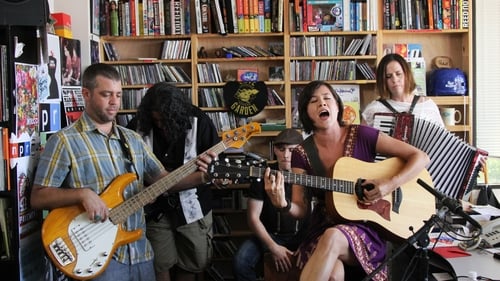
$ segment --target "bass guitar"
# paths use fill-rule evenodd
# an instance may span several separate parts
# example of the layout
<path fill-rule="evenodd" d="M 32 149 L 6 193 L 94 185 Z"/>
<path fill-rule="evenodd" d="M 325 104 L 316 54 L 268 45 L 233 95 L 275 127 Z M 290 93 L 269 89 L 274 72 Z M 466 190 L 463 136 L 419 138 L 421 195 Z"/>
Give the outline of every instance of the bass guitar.
<path fill-rule="evenodd" d="M 135 173 L 126 173 L 115 178 L 100 196 L 110 210 L 109 217 L 106 221 L 97 223 L 90 221 L 82 205 L 65 207 L 52 210 L 45 219 L 42 226 L 42 243 L 47 254 L 56 267 L 66 275 L 75 279 L 84 280 L 93 278 L 102 273 L 107 266 L 117 248 L 140 238 L 143 230 L 126 231 L 122 229 L 121 225 L 131 215 L 171 188 L 185 177 L 197 170 L 196 157 L 181 166 L 166 176 L 125 201 L 123 197 L 123 192 L 127 185 L 137 179 Z M 230 147 L 239 149 L 252 135 L 261 132 L 260 124 L 254 122 L 245 126 L 222 133 L 222 141 L 208 150 L 218 154 Z"/>
<path fill-rule="evenodd" d="M 397 174 L 405 164 L 398 158 L 391 158 L 375 163 L 366 162 L 349 157 L 342 157 L 337 162 L 334 168 L 333 178 L 291 173 L 286 171 L 281 171 L 286 183 L 297 184 L 329 191 L 325 198 L 329 214 L 342 221 L 353 221 L 369 223 L 383 232 L 386 238 L 393 240 L 406 239 L 412 235 L 411 227 L 416 230 L 423 226 L 425 222 L 435 213 L 435 199 L 433 195 L 422 188 L 417 182 L 417 177 L 430 184 L 432 183 L 430 175 L 425 169 L 415 178 L 406 183 L 390 194 L 370 205 L 360 204 L 359 199 L 363 197 L 363 188 L 361 184 L 363 178 L 389 178 Z M 214 178 L 224 178 L 237 180 L 248 178 L 263 178 L 266 167 L 254 166 L 250 163 L 235 162 L 227 160 L 212 161 L 209 167 L 209 174 Z M 271 173 L 276 173 L 276 170 L 271 170 Z"/>

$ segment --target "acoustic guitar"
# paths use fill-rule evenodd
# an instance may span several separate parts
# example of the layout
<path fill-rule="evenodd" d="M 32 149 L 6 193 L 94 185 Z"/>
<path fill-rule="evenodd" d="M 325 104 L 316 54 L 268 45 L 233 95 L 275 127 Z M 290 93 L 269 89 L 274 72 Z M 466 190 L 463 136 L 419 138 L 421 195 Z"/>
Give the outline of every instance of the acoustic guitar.
<path fill-rule="evenodd" d="M 399 173 L 405 163 L 400 158 L 391 158 L 375 163 L 366 162 L 350 157 L 342 157 L 337 162 L 334 168 L 333 178 L 291 173 L 286 171 L 281 171 L 286 182 L 324 190 L 330 192 L 326 196 L 326 203 L 329 214 L 342 221 L 354 221 L 368 223 L 382 231 L 386 238 L 393 240 L 408 239 L 413 233 L 410 227 L 416 232 L 435 212 L 435 197 L 416 182 L 418 177 L 429 184 L 433 184 L 430 175 L 425 169 L 415 178 L 406 183 L 390 194 L 370 205 L 366 205 L 359 202 L 363 195 L 363 188 L 362 183 L 363 179 L 384 178 L 389 178 Z M 225 160 L 212 161 L 209 167 L 209 174 L 214 178 L 226 178 L 236 180 L 251 178 L 263 178 L 266 167 L 253 166 L 252 163 L 244 163 Z M 276 173 L 276 170 L 271 170 L 271 173 Z"/>
<path fill-rule="evenodd" d="M 52 210 L 45 219 L 42 228 L 42 243 L 47 254 L 56 267 L 66 275 L 75 279 L 84 280 L 94 278 L 105 270 L 117 248 L 140 238 L 143 230 L 126 231 L 122 229 L 121 225 L 131 215 L 171 188 L 185 177 L 197 170 L 196 157 L 181 166 L 166 176 L 125 201 L 123 197 L 123 192 L 127 185 L 137 179 L 135 173 L 126 173 L 115 178 L 100 196 L 110 210 L 109 218 L 103 222 L 95 223 L 89 220 L 88 215 L 81 204 Z M 239 149 L 252 135 L 261 132 L 260 124 L 254 122 L 233 130 L 222 133 L 222 141 L 208 150 L 218 154 L 230 147 Z"/>

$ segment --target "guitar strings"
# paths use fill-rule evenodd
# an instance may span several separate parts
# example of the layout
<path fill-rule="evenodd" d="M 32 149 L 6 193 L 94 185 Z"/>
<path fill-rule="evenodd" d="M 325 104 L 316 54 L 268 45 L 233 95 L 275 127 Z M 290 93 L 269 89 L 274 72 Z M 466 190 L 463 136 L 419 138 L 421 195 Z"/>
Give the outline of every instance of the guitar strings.
<path fill-rule="evenodd" d="M 116 226 L 120 222 L 127 219 L 123 216 L 128 213 L 129 205 L 132 204 L 132 205 L 143 202 L 137 199 L 135 195 L 130 202 L 125 201 L 111 210 L 110 215 L 107 221 L 94 223 L 87 219 L 86 221 L 78 224 L 68 231 L 66 237 L 61 237 L 66 244 L 67 245 L 73 245 L 77 251 L 80 249 L 85 251 L 91 249 L 96 246 L 93 242 Z M 223 141 L 212 148 L 214 152 L 221 152 L 233 144 L 238 141 L 246 142 L 250 136 L 242 137 L 244 138 L 238 137 L 239 133 L 246 135 L 246 128 L 240 132 L 235 132 L 235 134 L 231 136 L 228 134 L 224 135 Z M 183 174 L 183 172 L 187 172 L 191 165 L 185 165 L 177 169 L 179 174 Z M 260 128 L 257 123 L 252 123 L 253 126 L 248 128 L 250 132 L 253 132 L 257 127 L 260 132 Z M 86 214 L 80 214 L 84 216 Z M 173 175 L 177 173 L 172 173 Z"/>

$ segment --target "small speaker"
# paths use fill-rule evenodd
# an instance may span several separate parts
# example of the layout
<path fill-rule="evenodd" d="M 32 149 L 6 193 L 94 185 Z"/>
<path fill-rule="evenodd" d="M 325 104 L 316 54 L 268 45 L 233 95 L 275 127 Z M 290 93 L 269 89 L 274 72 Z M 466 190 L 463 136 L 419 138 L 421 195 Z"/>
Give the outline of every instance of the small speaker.
<path fill-rule="evenodd" d="M 8 25 L 13 26 L 44 26 L 47 21 L 47 15 L 48 11 L 47 0 L 0 0 L 0 25 L 4 26 Z"/>

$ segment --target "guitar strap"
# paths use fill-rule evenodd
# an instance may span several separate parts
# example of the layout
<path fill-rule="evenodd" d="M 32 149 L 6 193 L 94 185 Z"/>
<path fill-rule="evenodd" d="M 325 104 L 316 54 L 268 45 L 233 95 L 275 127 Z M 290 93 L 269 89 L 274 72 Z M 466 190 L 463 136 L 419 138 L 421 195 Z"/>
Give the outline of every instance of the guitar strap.
<path fill-rule="evenodd" d="M 327 176 L 324 168 L 320 161 L 318 153 L 312 136 L 310 136 L 303 142 L 303 146 L 305 151 L 307 154 L 313 170 L 316 175 L 323 176 Z"/>
<path fill-rule="evenodd" d="M 129 162 L 129 164 L 131 167 L 132 168 L 128 170 L 132 170 L 136 173 L 137 179 L 139 179 L 139 175 L 137 170 L 135 166 L 130 147 L 128 144 L 126 139 L 122 131 L 118 126 L 117 129 L 117 130 L 119 134 L 119 141 L 123 152 Z"/>
<path fill-rule="evenodd" d="M 303 144 L 304 149 L 307 154 L 313 170 L 315 174 L 320 176 L 331 177 L 331 175 L 327 175 L 321 162 L 319 158 L 319 155 L 312 136 L 306 138 Z M 352 125 L 348 127 L 348 134 L 346 139 L 346 143 L 343 156 L 352 157 L 353 150 L 358 126 L 356 125 Z"/>

